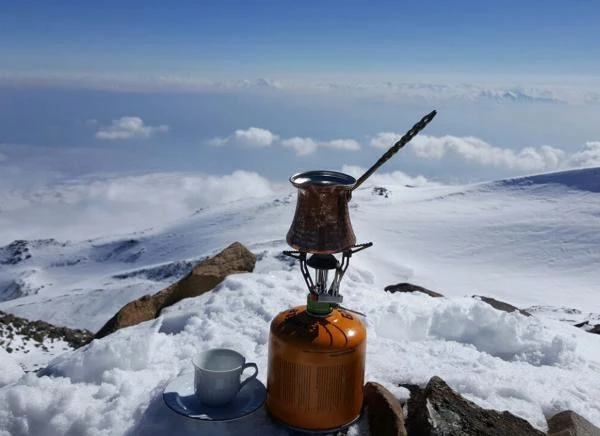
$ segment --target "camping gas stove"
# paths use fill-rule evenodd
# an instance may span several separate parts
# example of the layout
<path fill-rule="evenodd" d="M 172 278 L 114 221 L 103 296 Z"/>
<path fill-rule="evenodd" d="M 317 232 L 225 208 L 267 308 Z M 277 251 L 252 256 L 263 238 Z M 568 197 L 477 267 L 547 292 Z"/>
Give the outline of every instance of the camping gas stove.
<path fill-rule="evenodd" d="M 356 312 L 340 307 L 343 299 L 339 292 L 341 282 L 353 254 L 372 246 L 371 242 L 358 244 L 350 222 L 348 206 L 353 190 L 428 124 L 435 115 L 433 111 L 416 124 L 358 180 L 346 174 L 332 171 L 311 171 L 293 175 L 289 180 L 299 191 L 294 219 L 285 239 L 295 251 L 284 251 L 285 255 L 296 258 L 308 289 L 307 304 L 282 311 L 273 320 L 270 327 L 266 406 L 271 417 L 289 427 L 306 432 L 331 432 L 346 428 L 358 418 L 362 409 L 366 347 L 366 329 Z"/>

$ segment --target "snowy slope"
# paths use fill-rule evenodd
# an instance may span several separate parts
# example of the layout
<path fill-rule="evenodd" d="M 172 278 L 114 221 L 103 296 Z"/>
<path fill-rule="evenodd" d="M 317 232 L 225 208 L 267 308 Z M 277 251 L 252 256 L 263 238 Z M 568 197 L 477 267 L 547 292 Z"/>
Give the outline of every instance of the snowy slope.
<path fill-rule="evenodd" d="M 455 389 L 482 406 L 511 411 L 544 429 L 544 416 L 569 407 L 600 426 L 600 408 L 594 399 L 600 398 L 600 338 L 545 315 L 561 307 L 580 310 L 580 318 L 593 318 L 598 311 L 600 274 L 600 169 L 590 169 L 467 186 L 425 186 L 417 188 L 385 185 L 392 192 L 386 199 L 367 187 L 354 194 L 350 214 L 359 242 L 374 241 L 374 246 L 354 256 L 341 288 L 345 306 L 365 312 L 368 331 L 367 379 L 379 381 L 403 398 L 409 394 L 398 383 L 424 383 L 433 375 L 440 375 Z M 42 378 L 29 373 L 21 378 L 10 357 L 0 354 L 0 370 L 11 367 L 13 383 L 0 389 L 0 428 L 11 434 L 195 434 L 288 434 L 270 423 L 263 411 L 237 424 L 204 427 L 173 414 L 161 403 L 161 389 L 180 372 L 190 370 L 190 357 L 209 346 L 236 347 L 259 365 L 259 378 L 265 382 L 268 324 L 280 310 L 303 303 L 306 292 L 298 269 L 280 255 L 296 204 L 291 190 L 273 198 L 248 199 L 204 209 L 169 226 L 119 237 L 77 242 L 29 243 L 29 258 L 0 264 L 0 284 L 21 280 L 28 295 L 0 303 L 0 310 L 71 326 L 97 329 L 124 303 L 142 294 L 156 291 L 185 273 L 188 264 L 239 240 L 260 256 L 254 273 L 232 276 L 214 291 L 168 308 L 160 319 L 124 330 L 53 360 Z M 532 318 L 500 312 L 468 296 L 473 294 L 492 296 L 522 307 L 538 305 L 548 308 Z M 407 280 L 441 292 L 452 298 L 432 299 L 426 296 L 383 293 L 383 286 Z M 365 422 L 352 429 L 353 434 L 364 434 Z"/>
<path fill-rule="evenodd" d="M 588 310 L 596 304 L 600 270 L 596 267 L 600 260 L 600 202 L 600 169 L 588 169 L 467 186 L 441 186 L 412 188 L 386 185 L 393 193 L 387 198 L 373 194 L 369 186 L 355 194 L 350 204 L 353 225 L 359 242 L 373 241 L 374 247 L 353 258 L 353 265 L 368 270 L 378 287 L 401 281 L 413 281 L 451 295 L 482 294 L 506 299 L 519 306 L 546 305 Z M 271 245 L 284 242 L 295 208 L 294 192 L 290 190 L 274 198 L 252 198 L 207 208 L 168 226 L 117 237 L 77 242 L 29 241 L 17 256 L 10 256 L 8 246 L 1 249 L 0 263 L 0 310 L 38 318 L 66 326 L 96 330 L 125 303 L 141 295 L 157 291 L 189 271 L 192 263 L 221 249 L 232 241 L 239 240 L 257 252 Z"/>

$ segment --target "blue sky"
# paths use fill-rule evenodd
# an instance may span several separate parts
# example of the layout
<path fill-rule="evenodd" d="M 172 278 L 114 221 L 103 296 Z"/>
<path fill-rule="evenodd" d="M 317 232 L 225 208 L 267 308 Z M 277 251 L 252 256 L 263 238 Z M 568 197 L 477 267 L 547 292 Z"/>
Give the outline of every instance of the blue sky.
<path fill-rule="evenodd" d="M 213 78 L 238 76 L 240 67 L 246 75 L 291 76 L 330 74 L 374 75 L 409 73 L 560 74 L 594 75 L 600 71 L 600 35 L 597 29 L 600 6 L 597 2 L 580 0 L 562 1 L 448 1 L 442 0 L 421 2 L 379 1 L 345 1 L 305 2 L 278 0 L 266 1 L 108 1 L 101 2 L 2 1 L 0 19 L 0 46 L 4 54 L 0 60 L 0 68 L 23 70 L 57 70 L 129 72 L 192 72 L 205 74 Z"/>
<path fill-rule="evenodd" d="M 0 185 L 33 180 L 41 184 L 99 173 L 192 171 L 223 175 L 242 168 L 279 181 L 302 169 L 339 169 L 346 165 L 368 167 L 398 135 L 435 107 L 440 113 L 421 138 L 384 168 L 446 181 L 471 181 L 600 164 L 600 32 L 596 31 L 600 4 L 592 1 L 485 1 L 371 2 L 349 1 L 301 2 L 296 1 L 60 2 L 30 1 L 0 2 Z"/>

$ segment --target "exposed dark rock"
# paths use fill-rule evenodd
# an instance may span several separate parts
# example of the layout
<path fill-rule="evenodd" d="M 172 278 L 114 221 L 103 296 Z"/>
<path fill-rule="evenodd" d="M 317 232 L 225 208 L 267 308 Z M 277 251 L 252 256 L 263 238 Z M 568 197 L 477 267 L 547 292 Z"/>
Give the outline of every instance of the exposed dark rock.
<path fill-rule="evenodd" d="M 10 345 L 12 340 L 17 335 L 34 342 L 37 347 L 44 347 L 43 343 L 46 339 L 57 340 L 63 340 L 69 344 L 72 348 L 78 348 L 90 342 L 93 338 L 93 333 L 87 330 L 75 329 L 60 326 L 56 326 L 43 321 L 32 321 L 6 313 L 0 311 L 0 345 L 5 344 L 5 349 L 9 352 Z"/>
<path fill-rule="evenodd" d="M 420 286 L 409 283 L 400 283 L 388 286 L 384 288 L 385 291 L 390 293 L 401 292 L 410 292 L 408 293 L 416 292 L 420 292 L 428 295 L 432 297 L 443 297 L 443 295 L 434 291 L 424 288 Z"/>
<path fill-rule="evenodd" d="M 18 264 L 32 257 L 30 248 L 39 248 L 50 245 L 55 245 L 66 246 L 66 243 L 60 243 L 54 239 L 39 239 L 35 240 L 16 240 L 5 246 L 0 248 L 0 265 L 13 265 Z"/>
<path fill-rule="evenodd" d="M 162 309 L 171 305 L 183 299 L 200 295 L 212 289 L 224 280 L 229 274 L 253 271 L 256 261 L 256 256 L 240 243 L 236 242 L 213 257 L 204 260 L 194 267 L 192 271 L 179 281 L 152 295 L 147 295 L 129 303 L 119 310 L 96 334 L 97 339 L 103 337 L 121 328 L 133 325 L 156 318 Z"/>
<path fill-rule="evenodd" d="M 160 281 L 172 278 L 178 279 L 191 271 L 194 265 L 194 263 L 190 261 L 179 261 L 153 267 L 145 268 L 114 275 L 111 277 L 118 279 L 125 279 L 137 277 L 141 277 L 149 280 Z"/>
<path fill-rule="evenodd" d="M 14 265 L 19 263 L 27 259 L 31 258 L 31 254 L 28 245 L 28 241 L 24 240 L 16 240 L 5 246 L 0 248 L 0 264 L 7 265 Z"/>
<path fill-rule="evenodd" d="M 284 264 L 288 269 L 288 270 L 292 270 L 297 267 L 298 261 L 294 258 L 286 255 L 281 252 L 277 254 L 276 253 L 275 258 Z"/>
<path fill-rule="evenodd" d="M 28 276 L 36 273 L 36 270 L 27 270 L 20 273 L 18 278 L 4 282 L 0 282 L 0 301 L 7 301 L 23 297 L 24 296 L 37 294 L 40 290 L 44 288 L 44 285 L 38 286 L 33 286 L 25 280 Z"/>
<path fill-rule="evenodd" d="M 382 385 L 373 382 L 369 382 L 365 384 L 364 397 L 364 404 L 367 408 L 367 412 L 370 434 L 374 436 L 408 436 L 404 424 L 404 419 L 402 407 L 399 401 L 386 389 Z"/>
<path fill-rule="evenodd" d="M 591 333 L 596 334 L 600 334 L 600 324 L 592 324 L 588 321 L 585 321 L 580 323 L 574 324 L 574 326 L 583 329 L 588 332 Z"/>
<path fill-rule="evenodd" d="M 388 198 L 390 194 L 391 196 L 391 191 L 384 187 L 374 187 L 372 191 L 373 194 L 376 195 L 383 196 L 386 198 Z"/>
<path fill-rule="evenodd" d="M 413 385 L 400 385 L 411 390 L 411 397 L 407 403 L 408 413 L 406 424 L 409 436 L 505 436 L 509 435 L 530 436 L 543 436 L 544 433 L 534 428 L 525 420 L 506 411 L 502 412 L 484 409 L 465 399 L 449 387 L 441 378 L 434 376 L 430 380 L 425 389 L 420 389 Z"/>
<path fill-rule="evenodd" d="M 517 311 L 526 316 L 532 316 L 529 312 L 520 309 L 508 303 L 489 297 L 477 295 L 473 295 L 472 297 L 484 302 L 490 305 L 496 309 L 502 311 L 509 313 Z"/>
<path fill-rule="evenodd" d="M 103 262 L 109 260 L 114 260 L 127 263 L 132 263 L 139 259 L 140 257 L 145 251 L 144 247 L 139 247 L 140 241 L 136 239 L 128 239 L 126 240 L 116 241 L 93 246 L 93 253 L 92 255 L 93 259 L 99 262 Z"/>
<path fill-rule="evenodd" d="M 600 428 L 595 426 L 584 418 L 573 411 L 567 410 L 568 411 L 563 411 L 553 416 L 547 420 L 548 424 L 548 436 L 600 436 Z"/>

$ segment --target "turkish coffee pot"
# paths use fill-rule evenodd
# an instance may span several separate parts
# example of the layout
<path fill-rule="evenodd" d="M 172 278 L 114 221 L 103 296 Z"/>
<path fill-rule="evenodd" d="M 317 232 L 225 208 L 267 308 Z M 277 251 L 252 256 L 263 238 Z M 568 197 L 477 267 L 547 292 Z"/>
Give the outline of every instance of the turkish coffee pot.
<path fill-rule="evenodd" d="M 356 245 L 356 238 L 350 220 L 348 206 L 353 191 L 357 188 L 380 167 L 405 145 L 436 116 L 435 110 L 425 116 L 417 123 L 401 138 L 372 166 L 358 179 L 344 173 L 332 171 L 311 171 L 295 174 L 289 180 L 298 190 L 298 196 L 295 214 L 286 238 L 287 243 L 295 249 L 301 252 L 316 254 L 329 254 L 343 252 Z"/>

